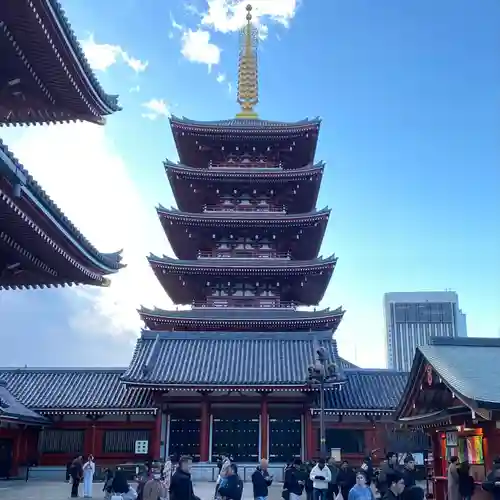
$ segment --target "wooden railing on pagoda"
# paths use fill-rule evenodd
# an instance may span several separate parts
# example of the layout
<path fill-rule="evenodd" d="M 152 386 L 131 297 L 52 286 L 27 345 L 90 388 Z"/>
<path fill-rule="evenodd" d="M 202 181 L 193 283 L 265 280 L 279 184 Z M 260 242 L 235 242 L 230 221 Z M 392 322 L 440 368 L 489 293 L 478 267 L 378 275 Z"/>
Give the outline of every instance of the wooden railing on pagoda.
<path fill-rule="evenodd" d="M 251 259 L 271 259 L 290 260 L 292 255 L 288 252 L 279 252 L 263 250 L 262 249 L 248 250 L 231 249 L 225 250 L 217 249 L 219 250 L 207 251 L 198 251 L 198 258 L 202 259 L 207 258 L 207 259 L 222 258 Z"/>
<path fill-rule="evenodd" d="M 282 302 L 279 297 L 264 297 L 233 296 L 229 297 L 207 297 L 206 302 L 192 302 L 192 308 L 250 308 L 254 309 L 273 308 L 296 310 L 297 306 L 292 302 Z"/>
<path fill-rule="evenodd" d="M 206 205 L 202 208 L 204 212 L 242 212 L 265 213 L 286 213 L 286 210 L 284 206 L 266 205 Z"/>
<path fill-rule="evenodd" d="M 210 161 L 208 168 L 211 169 L 236 169 L 240 168 L 244 169 L 261 168 L 271 168 L 279 170 L 283 170 L 283 166 L 282 162 L 268 161 L 237 161 L 217 162 L 217 163 Z"/>

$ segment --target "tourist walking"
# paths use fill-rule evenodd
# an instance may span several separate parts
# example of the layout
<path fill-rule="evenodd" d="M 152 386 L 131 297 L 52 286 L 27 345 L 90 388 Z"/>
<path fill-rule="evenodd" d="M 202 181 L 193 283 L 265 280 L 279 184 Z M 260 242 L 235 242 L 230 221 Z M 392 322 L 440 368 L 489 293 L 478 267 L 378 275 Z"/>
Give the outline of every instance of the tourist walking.
<path fill-rule="evenodd" d="M 318 462 L 316 466 L 311 470 L 310 474 L 310 478 L 313 482 L 313 500 L 327 500 L 328 487 L 331 480 L 331 476 L 330 469 L 326 465 L 325 459 L 321 458 Z"/>
<path fill-rule="evenodd" d="M 369 484 L 368 475 L 365 470 L 361 470 L 357 472 L 355 477 L 356 483 L 350 490 L 348 494 L 348 500 L 374 500 L 374 496 Z"/>
<path fill-rule="evenodd" d="M 172 477 L 173 469 L 173 462 L 172 464 L 173 457 L 167 457 L 164 465 L 162 471 L 162 482 L 164 489 L 164 495 L 161 500 L 168 500 L 169 495 L 169 491 Z"/>
<path fill-rule="evenodd" d="M 459 490 L 462 500 L 471 500 L 474 493 L 475 487 L 475 483 L 474 479 L 470 474 L 470 465 L 468 461 L 463 461 L 465 462 L 461 463 L 458 469 L 459 479 Z"/>
<path fill-rule="evenodd" d="M 155 473 L 152 478 L 148 479 L 148 480 L 144 485 L 142 491 L 142 500 L 158 500 L 165 497 L 166 495 L 163 483 L 161 480 L 161 474 Z"/>
<path fill-rule="evenodd" d="M 339 490 L 339 492 L 344 500 L 348 500 L 348 495 L 350 490 L 354 485 L 356 481 L 356 477 L 355 473 L 349 464 L 347 460 L 344 460 L 341 465 L 339 472 L 337 476 L 337 483 Z"/>
<path fill-rule="evenodd" d="M 267 500 L 269 491 L 269 486 L 272 484 L 273 478 L 269 473 L 268 468 L 268 462 L 266 459 L 262 459 L 259 466 L 256 469 L 252 475 L 253 495 L 255 500 Z"/>
<path fill-rule="evenodd" d="M 220 484 L 218 492 L 220 496 L 223 500 L 241 500 L 243 492 L 243 482 L 238 474 L 238 469 L 236 464 L 231 463 L 227 471 L 225 481 Z"/>
<path fill-rule="evenodd" d="M 78 498 L 78 491 L 80 483 L 82 479 L 83 473 L 83 456 L 79 456 L 74 459 L 72 463 L 70 468 L 71 484 L 71 498 Z"/>
<path fill-rule="evenodd" d="M 137 492 L 129 484 L 125 472 L 121 469 L 117 469 L 114 474 L 112 485 L 112 491 L 111 500 L 137 500 Z"/>
<path fill-rule="evenodd" d="M 410 488 L 416 485 L 415 459 L 411 454 L 407 454 L 404 459 L 404 466 L 402 472 L 404 478 L 405 484 L 405 488 Z"/>
<path fill-rule="evenodd" d="M 285 472 L 285 476 L 284 481 L 282 498 L 285 500 L 300 500 L 302 494 L 305 486 L 304 475 L 300 468 L 302 464 L 301 459 L 295 459 Z"/>
<path fill-rule="evenodd" d="M 183 456 L 179 460 L 178 466 L 172 477 L 170 485 L 169 494 L 170 500 L 199 500 L 197 496 L 194 493 L 190 470 L 192 462 L 190 457 Z"/>
<path fill-rule="evenodd" d="M 459 460 L 457 456 L 451 457 L 447 475 L 448 485 L 448 493 L 447 500 L 461 500 L 460 496 L 459 487 L 459 476 L 458 472 Z"/>
<path fill-rule="evenodd" d="M 378 476 L 378 488 L 381 496 L 383 496 L 388 488 L 389 487 L 387 477 L 388 475 L 392 475 L 396 470 L 397 464 L 397 454 L 393 452 L 388 452 L 384 461 L 381 466 L 380 472 Z"/>
<path fill-rule="evenodd" d="M 105 470 L 104 477 L 104 483 L 103 488 L 104 496 L 104 500 L 110 500 L 112 492 L 113 472 L 110 468 L 106 468 Z"/>
<path fill-rule="evenodd" d="M 95 464 L 93 455 L 89 455 L 87 462 L 83 466 L 83 480 L 84 498 L 92 498 L 93 479 L 95 472 Z"/>
<path fill-rule="evenodd" d="M 334 500 L 338 492 L 337 480 L 339 469 L 336 464 L 333 456 L 328 459 L 328 467 L 330 471 L 331 477 L 330 484 L 329 482 L 327 496 L 328 500 Z"/>

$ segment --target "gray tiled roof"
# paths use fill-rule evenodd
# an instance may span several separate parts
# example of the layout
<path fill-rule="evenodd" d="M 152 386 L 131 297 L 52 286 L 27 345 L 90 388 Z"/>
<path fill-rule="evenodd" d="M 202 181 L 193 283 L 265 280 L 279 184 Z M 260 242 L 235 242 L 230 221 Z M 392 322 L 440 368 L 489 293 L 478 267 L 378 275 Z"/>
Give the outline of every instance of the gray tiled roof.
<path fill-rule="evenodd" d="M 321 162 L 294 169 L 279 169 L 271 167 L 265 168 L 259 168 L 253 167 L 245 168 L 239 165 L 233 169 L 218 169 L 198 168 L 174 162 L 167 159 L 163 162 L 168 175 L 170 172 L 175 175 L 181 174 L 195 178 L 218 179 L 228 178 L 232 181 L 251 179 L 254 182 L 264 181 L 269 183 L 269 177 L 287 179 L 306 178 L 323 173 L 325 167 L 325 163 Z"/>
<path fill-rule="evenodd" d="M 47 419 L 28 408 L 17 400 L 10 392 L 7 388 L 7 382 L 3 380 L 0 380 L 0 419 L 3 417 L 7 419 L 11 419 L 22 422 L 27 423 L 41 424 L 48 423 Z"/>
<path fill-rule="evenodd" d="M 267 226 L 289 224 L 300 224 L 303 228 L 317 223 L 320 221 L 328 221 L 331 211 L 328 207 L 308 213 L 300 214 L 294 214 L 266 212 L 251 212 L 227 211 L 195 213 L 184 212 L 174 208 L 169 209 L 160 205 L 157 209 L 158 215 L 182 224 L 199 226 L 200 221 L 205 225 L 209 224 L 214 225 L 221 224 L 239 226 L 246 225 L 257 226 L 263 224 Z"/>
<path fill-rule="evenodd" d="M 250 320 L 268 321 L 285 320 L 294 321 L 317 319 L 327 319 L 333 316 L 343 316 L 344 311 L 341 307 L 334 309 L 329 308 L 311 311 L 282 308 L 253 308 L 245 307 L 232 309 L 227 307 L 221 308 L 198 308 L 186 310 L 165 310 L 156 308 L 150 309 L 142 307 L 139 311 L 139 313 L 171 318 L 203 320 L 234 320 L 241 321 Z"/>
<path fill-rule="evenodd" d="M 35 410 L 52 410 L 56 409 L 75 410 L 98 410 L 109 409 L 123 410 L 137 408 L 150 409 L 155 407 L 150 390 L 144 389 L 127 388 L 121 382 L 120 377 L 124 371 L 124 368 L 84 369 L 25 369 L 21 368 L 17 369 L 0 368 L 0 378 L 6 381 L 8 389 L 14 397 L 28 407 Z"/>
<path fill-rule="evenodd" d="M 408 377 L 408 373 L 384 369 L 369 369 L 353 368 L 344 370 L 346 381 L 340 388 L 328 392 L 326 397 L 325 404 L 326 410 L 334 412 L 342 412 L 342 410 L 354 411 L 359 410 L 365 411 L 370 410 L 374 412 L 385 412 L 389 413 L 394 411 L 404 390 Z M 316 408 L 319 408 L 319 399 L 316 403 Z"/>
<path fill-rule="evenodd" d="M 241 269 L 243 270 L 248 267 L 252 267 L 252 275 L 260 271 L 280 271 L 285 272 L 289 275 L 303 274 L 303 270 L 320 270 L 333 269 L 338 259 L 333 255 L 326 258 L 320 257 L 306 261 L 273 259 L 223 259 L 219 258 L 190 260 L 181 260 L 166 256 L 161 257 L 151 254 L 148 258 L 149 262 L 153 265 L 168 266 L 174 270 L 177 269 L 181 272 L 186 271 L 203 273 L 207 270 L 212 269 L 217 269 L 220 273 L 228 275 Z"/>
<path fill-rule="evenodd" d="M 418 361 L 419 353 L 430 363 L 438 375 L 447 383 L 451 390 L 470 400 L 487 403 L 500 404 L 500 339 L 490 338 L 458 338 L 454 339 L 442 338 L 433 338 L 428 345 L 419 347 L 415 361 Z"/>
<path fill-rule="evenodd" d="M 320 346 L 327 347 L 330 359 L 338 361 L 337 347 L 331 332 L 285 333 L 260 333 L 230 332 L 226 333 L 198 332 L 154 332 L 144 331 L 137 343 L 133 358 L 129 367 L 123 377 L 123 381 L 148 385 L 225 387 L 230 386 L 306 386 L 307 366 L 314 362 L 316 349 Z M 338 370 L 342 375 L 342 369 L 340 365 Z"/>
<path fill-rule="evenodd" d="M 227 127 L 233 130 L 243 129 L 251 131 L 253 129 L 264 129 L 269 130 L 278 129 L 276 130 L 291 128 L 304 128 L 319 127 L 321 123 L 321 119 L 317 117 L 313 119 L 306 119 L 295 122 L 284 122 L 255 119 L 241 119 L 239 118 L 215 121 L 198 121 L 186 118 L 187 117 L 179 117 L 172 115 L 169 122 L 173 125 L 176 124 L 187 126 L 203 128 L 223 127 Z"/>

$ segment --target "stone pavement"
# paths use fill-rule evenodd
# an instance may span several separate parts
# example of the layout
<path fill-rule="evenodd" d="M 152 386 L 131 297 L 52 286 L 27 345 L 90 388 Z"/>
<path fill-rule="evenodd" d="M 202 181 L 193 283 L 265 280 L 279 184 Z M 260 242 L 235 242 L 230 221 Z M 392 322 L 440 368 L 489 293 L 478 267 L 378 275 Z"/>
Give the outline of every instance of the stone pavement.
<path fill-rule="evenodd" d="M 34 480 L 26 482 L 17 480 L 13 481 L 0 481 L 0 500 L 65 500 L 69 498 L 71 486 L 67 483 Z M 210 483 L 195 483 L 194 488 L 195 493 L 202 500 L 212 500 L 215 486 L 215 483 Z M 279 500 L 281 497 L 281 491 L 282 487 L 278 484 L 270 488 L 269 500 Z M 102 488 L 104 483 L 95 483 L 93 490 L 93 499 L 102 499 L 103 495 Z M 242 500 L 253 500 L 252 488 L 251 483 L 245 483 L 244 492 Z M 82 487 L 80 487 L 80 494 L 82 494 Z"/>

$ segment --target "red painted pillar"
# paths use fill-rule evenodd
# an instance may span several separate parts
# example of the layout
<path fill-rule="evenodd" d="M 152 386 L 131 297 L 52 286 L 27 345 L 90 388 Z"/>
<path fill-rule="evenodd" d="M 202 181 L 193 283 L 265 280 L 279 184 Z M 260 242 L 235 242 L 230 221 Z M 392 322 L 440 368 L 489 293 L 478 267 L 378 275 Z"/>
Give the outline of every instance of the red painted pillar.
<path fill-rule="evenodd" d="M 162 411 L 159 407 L 155 416 L 155 424 L 153 429 L 151 433 L 151 439 L 149 453 L 151 460 L 159 460 L 160 458 L 161 437 Z"/>
<path fill-rule="evenodd" d="M 315 452 L 314 445 L 314 437 L 312 421 L 312 415 L 309 409 L 306 409 L 304 417 L 305 429 L 305 460 L 311 460 Z"/>
<path fill-rule="evenodd" d="M 204 396 L 201 406 L 200 434 L 200 462 L 208 462 L 210 458 L 209 442 L 210 440 L 210 424 L 209 403 L 208 399 Z"/>
<path fill-rule="evenodd" d="M 261 427 L 261 437 L 260 435 L 261 443 L 261 458 L 268 459 L 268 438 L 269 424 L 268 405 L 267 394 L 263 394 L 261 401 L 260 421 Z"/>

